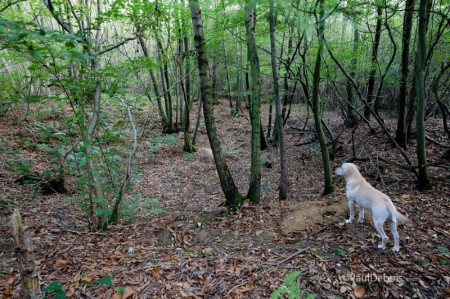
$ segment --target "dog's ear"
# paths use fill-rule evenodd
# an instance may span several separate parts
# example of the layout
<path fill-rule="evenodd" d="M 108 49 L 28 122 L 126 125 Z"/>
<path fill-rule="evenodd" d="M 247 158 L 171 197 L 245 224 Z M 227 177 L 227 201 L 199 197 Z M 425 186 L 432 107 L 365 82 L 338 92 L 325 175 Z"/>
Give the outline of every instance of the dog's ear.
<path fill-rule="evenodd" d="M 360 169 L 357 165 L 353 164 L 352 165 L 352 172 L 357 173 L 361 172 L 360 171 Z"/>
<path fill-rule="evenodd" d="M 344 171 L 344 173 L 348 173 L 351 172 L 351 164 L 349 163 L 344 163 L 342 166 L 342 167 Z"/>
<path fill-rule="evenodd" d="M 352 163 L 346 163 L 346 172 L 349 174 L 351 174 L 355 172 L 355 171 L 358 172 L 358 169 L 356 165 Z"/>

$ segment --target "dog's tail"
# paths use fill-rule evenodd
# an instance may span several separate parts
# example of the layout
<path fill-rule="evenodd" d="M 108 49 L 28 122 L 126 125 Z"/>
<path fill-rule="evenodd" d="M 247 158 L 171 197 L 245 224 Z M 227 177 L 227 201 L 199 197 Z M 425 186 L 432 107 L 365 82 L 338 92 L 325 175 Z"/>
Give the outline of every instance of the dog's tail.
<path fill-rule="evenodd" d="M 396 213 L 396 217 L 398 221 L 405 222 L 410 222 L 410 219 L 405 216 L 397 211 L 395 211 Z"/>

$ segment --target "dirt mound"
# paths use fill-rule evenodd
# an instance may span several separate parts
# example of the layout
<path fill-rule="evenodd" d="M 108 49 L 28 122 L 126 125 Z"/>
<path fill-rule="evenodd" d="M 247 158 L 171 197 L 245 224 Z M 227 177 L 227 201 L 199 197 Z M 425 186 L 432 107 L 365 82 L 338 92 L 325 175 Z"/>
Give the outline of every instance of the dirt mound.
<path fill-rule="evenodd" d="M 348 207 L 345 201 L 310 201 L 306 202 L 303 202 L 293 205 L 291 212 L 284 217 L 281 222 L 281 229 L 284 234 L 292 233 L 307 230 L 314 230 L 318 229 L 322 226 L 334 222 L 343 221 L 348 213 Z"/>

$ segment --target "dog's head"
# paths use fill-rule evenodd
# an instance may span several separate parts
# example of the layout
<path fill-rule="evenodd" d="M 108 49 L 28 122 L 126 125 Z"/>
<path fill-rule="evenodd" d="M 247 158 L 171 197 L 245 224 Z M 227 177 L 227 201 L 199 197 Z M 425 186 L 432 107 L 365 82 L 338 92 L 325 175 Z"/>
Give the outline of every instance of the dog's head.
<path fill-rule="evenodd" d="M 349 177 L 358 172 L 358 169 L 356 165 L 352 163 L 345 163 L 340 167 L 336 168 L 334 172 L 335 174 L 340 176 Z"/>

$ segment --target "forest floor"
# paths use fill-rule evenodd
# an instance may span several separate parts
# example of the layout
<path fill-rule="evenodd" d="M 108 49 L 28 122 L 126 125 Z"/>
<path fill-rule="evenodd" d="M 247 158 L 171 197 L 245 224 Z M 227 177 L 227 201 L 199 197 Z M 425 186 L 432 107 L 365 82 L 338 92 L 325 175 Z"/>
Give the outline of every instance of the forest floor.
<path fill-rule="evenodd" d="M 240 209 L 229 214 L 220 205 L 224 200 L 213 162 L 204 153 L 188 154 L 182 152 L 182 134 L 163 136 L 156 127 L 147 130 L 135 159 L 133 174 L 133 189 L 127 193 L 127 205 L 120 223 L 103 232 L 89 232 L 83 214 L 74 199 L 78 193 L 72 180 L 66 182 L 67 194 L 39 195 L 32 185 L 20 185 L 15 182 L 21 175 L 11 167 L 10 161 L 31 160 L 34 170 L 41 171 L 51 163 L 49 157 L 24 141 L 36 139 L 39 132 L 32 124 L 36 115 L 30 115 L 29 121 L 16 125 L 8 116 L 0 120 L 0 298 L 20 298 L 20 283 L 10 222 L 12 208 L 19 206 L 23 215 L 30 222 L 42 289 L 47 288 L 49 299 L 58 295 L 58 285 L 69 298 L 268 298 L 276 291 L 302 289 L 302 299 L 313 293 L 318 298 L 448 298 L 450 294 L 449 250 L 450 246 L 449 211 L 450 187 L 448 150 L 431 142 L 426 144 L 433 186 L 432 191 L 420 192 L 415 189 L 415 176 L 398 165 L 406 165 L 402 157 L 377 125 L 373 124 L 376 132 L 370 135 L 366 125 L 362 124 L 355 130 L 344 128 L 341 119 L 332 113 L 324 116 L 326 122 L 339 141 L 333 156 L 333 168 L 353 158 L 368 182 L 390 196 L 399 211 L 408 216 L 411 222 L 399 225 L 400 253 L 391 253 L 392 238 L 386 224 L 389 241 L 386 250 L 376 248 L 379 239 L 368 217 L 364 224 L 344 224 L 347 211 L 343 178 L 334 177 L 335 193 L 322 197 L 323 185 L 322 163 L 318 143 L 310 141 L 314 136 L 312 119 L 305 125 L 306 113 L 303 106 L 297 104 L 286 127 L 289 182 L 289 200 L 281 202 L 276 199 L 279 173 L 278 148 L 272 147 L 262 152 L 262 203 L 255 206 L 246 204 Z M 246 116 L 232 117 L 226 104 L 216 105 L 217 124 L 230 168 L 241 193 L 246 194 L 250 165 L 250 125 Z M 428 135 L 436 141 L 446 144 L 441 119 L 428 119 Z M 199 129 L 198 146 L 208 147 L 204 124 Z M 412 161 L 416 161 L 414 141 L 406 152 Z M 387 127 L 394 131 L 395 124 L 386 120 Z M 57 116 L 44 121 L 58 123 Z"/>

